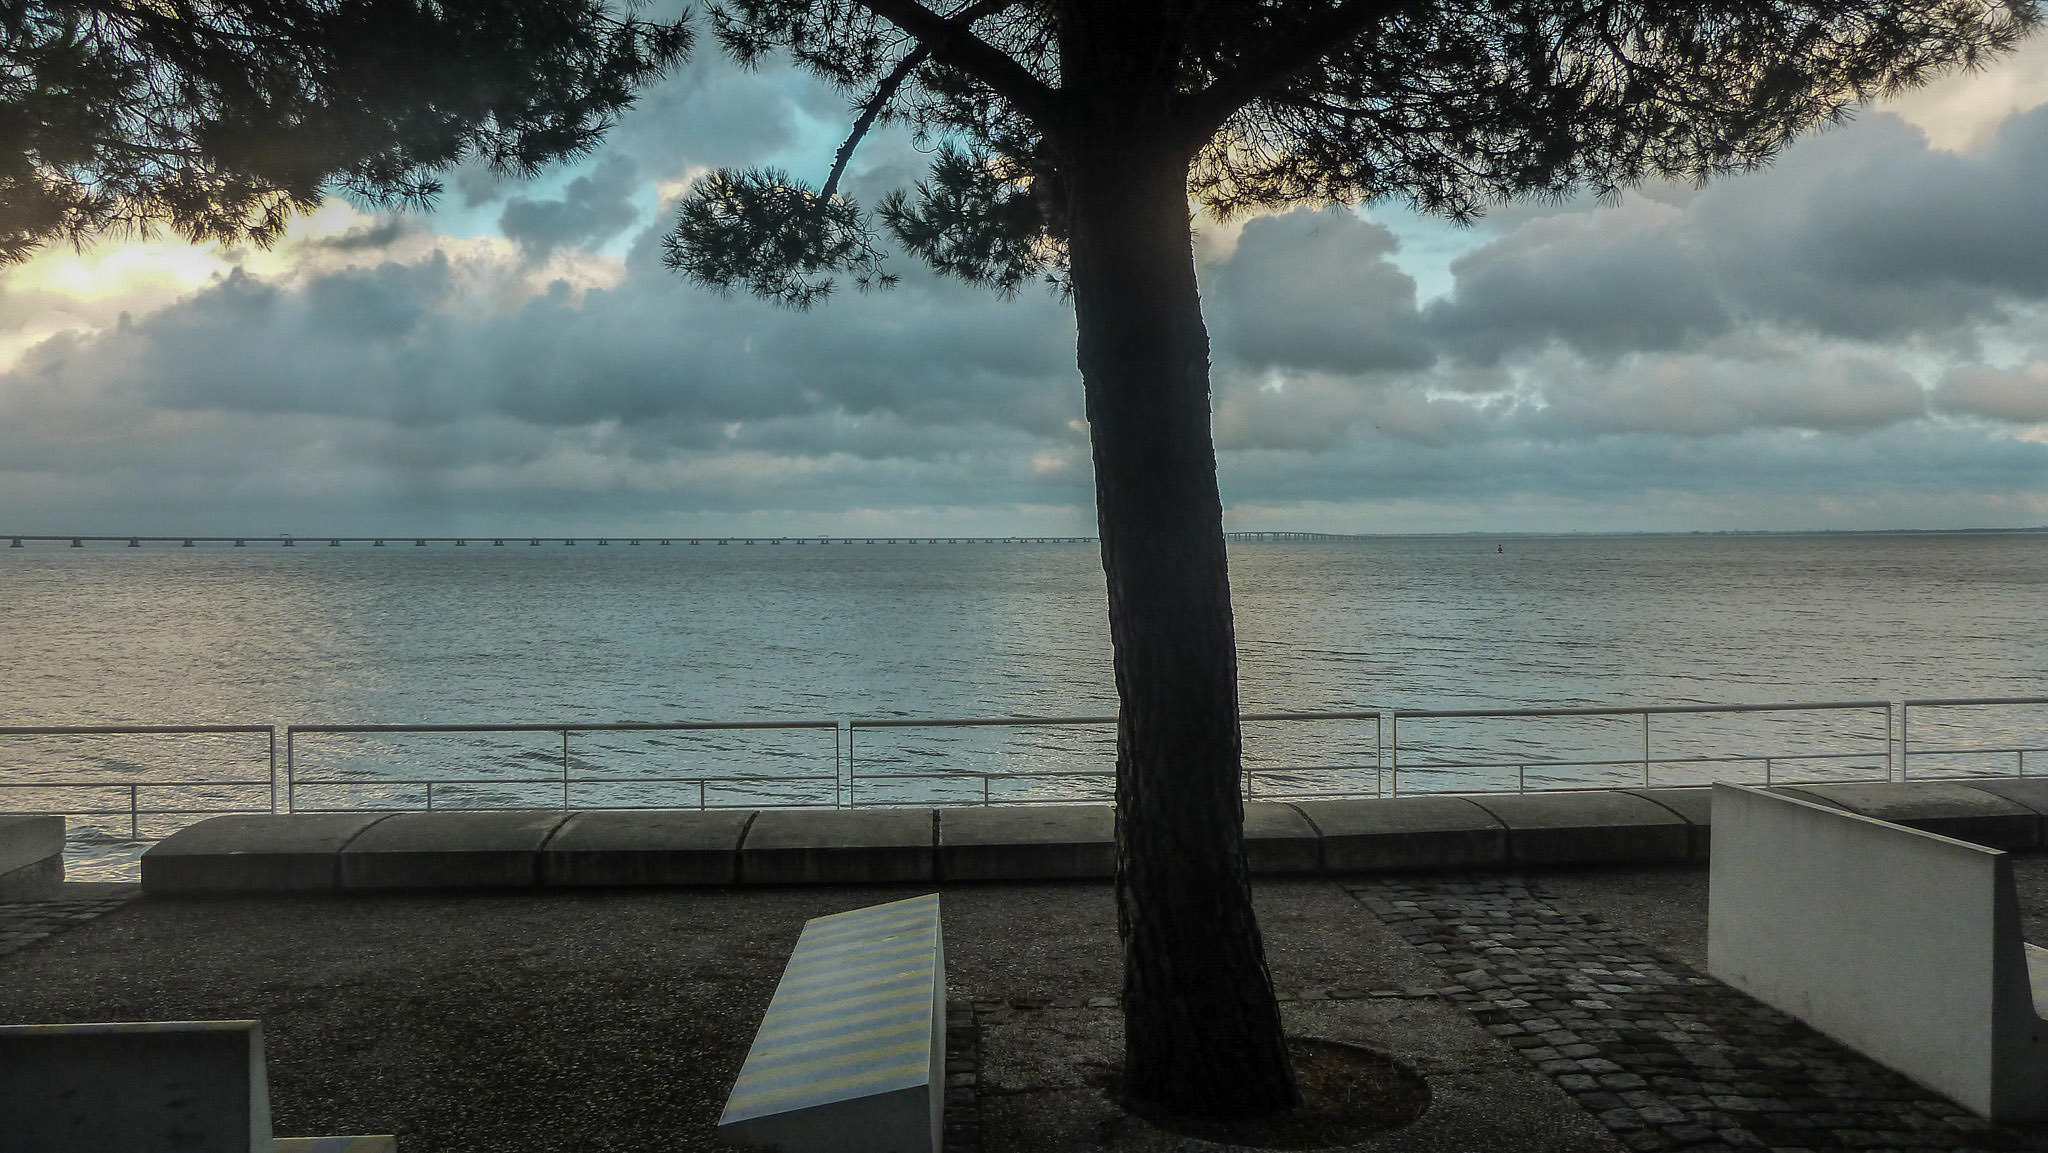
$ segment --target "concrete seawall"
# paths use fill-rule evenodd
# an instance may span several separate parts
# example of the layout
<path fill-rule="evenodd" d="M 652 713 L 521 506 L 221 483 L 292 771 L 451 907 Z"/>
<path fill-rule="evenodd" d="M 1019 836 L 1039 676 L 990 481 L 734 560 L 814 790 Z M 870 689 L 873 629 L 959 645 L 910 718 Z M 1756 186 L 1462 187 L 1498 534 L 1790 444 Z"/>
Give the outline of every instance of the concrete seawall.
<path fill-rule="evenodd" d="M 927 883 L 1108 878 L 1115 868 L 1113 810 L 1101 804 L 972 808 L 856 810 L 604 811 L 515 810 L 474 812 L 233 815 L 194 824 L 155 846 L 142 857 L 142 887 L 152 894 L 199 894 L 641 886 Z M 1254 874 L 1272 876 L 1606 864 L 1645 865 L 1704 861 L 1711 850 L 1711 789 L 1691 788 L 1248 803 L 1246 813 L 1247 853 Z M 2048 779 L 2010 779 L 1784 786 L 1782 792 L 2010 851 L 2048 848 Z"/>

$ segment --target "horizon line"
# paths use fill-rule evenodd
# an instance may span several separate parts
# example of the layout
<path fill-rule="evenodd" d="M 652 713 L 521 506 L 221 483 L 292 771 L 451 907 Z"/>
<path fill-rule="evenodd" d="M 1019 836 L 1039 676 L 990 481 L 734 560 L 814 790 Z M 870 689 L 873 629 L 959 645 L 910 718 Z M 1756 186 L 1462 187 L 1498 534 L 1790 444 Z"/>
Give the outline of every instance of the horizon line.
<path fill-rule="evenodd" d="M 126 545 L 161 544 L 195 547 L 201 544 L 226 544 L 243 548 L 253 541 L 285 547 L 357 544 L 385 547 L 391 542 L 411 542 L 416 548 L 436 543 L 464 547 L 472 543 L 503 547 L 507 541 L 572 546 L 583 542 L 595 547 L 696 545 L 929 544 L 963 543 L 1002 544 L 1099 543 L 1099 536 L 1079 534 L 962 533 L 750 534 L 745 533 L 643 534 L 442 534 L 391 533 L 372 535 L 334 534 L 247 534 L 15 533 L 0 531 L 10 548 L 24 547 L 25 542 L 62 543 L 81 548 L 88 542 Z M 1682 536 L 1839 536 L 2027 534 L 2048 533 L 2048 525 L 2007 527 L 1836 529 L 1470 530 L 1450 532 L 1333 532 L 1285 529 L 1234 529 L 1223 532 L 1226 541 L 1253 542 L 1384 539 L 1677 537 Z"/>

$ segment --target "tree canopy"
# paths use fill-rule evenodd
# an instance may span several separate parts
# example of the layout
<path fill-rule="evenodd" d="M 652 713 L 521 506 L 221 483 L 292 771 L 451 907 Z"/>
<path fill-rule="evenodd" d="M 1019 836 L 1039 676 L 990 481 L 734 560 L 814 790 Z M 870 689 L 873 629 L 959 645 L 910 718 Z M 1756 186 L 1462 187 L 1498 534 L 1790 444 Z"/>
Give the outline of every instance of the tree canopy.
<path fill-rule="evenodd" d="M 351 0 L 291 4 L 256 0 L 0 0 L 0 264 L 22 261 L 51 239 L 81 242 L 108 231 L 135 233 L 165 227 L 191 240 L 272 242 L 293 218 L 335 192 L 372 205 L 429 203 L 440 189 L 435 172 L 478 158 L 500 171 L 525 174 L 590 149 L 641 87 L 681 58 L 692 42 L 688 25 L 651 23 L 592 0 Z"/>
<path fill-rule="evenodd" d="M 1060 142 L 1105 128 L 1104 118 L 1137 117 L 1190 158 L 1189 197 L 1218 220 L 1300 204 L 1357 204 L 1392 199 L 1460 221 L 1514 197 L 1610 193 L 1658 176 L 1697 179 L 1762 165 L 1799 133 L 1842 116 L 1852 105 L 1914 86 L 1947 67 L 1975 67 L 2017 42 L 2037 19 L 2031 0 L 1686 0 L 1282 0 L 1121 5 L 1124 30 L 1081 5 L 1013 0 L 978 0 L 941 13 L 909 0 L 727 0 L 708 9 L 713 34 L 738 61 L 752 63 L 779 52 L 849 95 L 855 122 L 821 187 L 770 169 L 718 172 L 685 202 L 669 246 L 670 264 L 698 281 L 806 306 L 828 294 L 841 274 L 864 287 L 887 283 L 882 234 L 939 272 L 1011 292 L 1035 276 L 1063 282 L 1067 256 Z M 864 211 L 837 190 L 852 151 L 871 126 L 896 121 L 934 146 L 930 177 Z M 1095 51 L 1127 53 L 1107 63 L 1122 91 L 1080 92 L 1063 77 Z"/>

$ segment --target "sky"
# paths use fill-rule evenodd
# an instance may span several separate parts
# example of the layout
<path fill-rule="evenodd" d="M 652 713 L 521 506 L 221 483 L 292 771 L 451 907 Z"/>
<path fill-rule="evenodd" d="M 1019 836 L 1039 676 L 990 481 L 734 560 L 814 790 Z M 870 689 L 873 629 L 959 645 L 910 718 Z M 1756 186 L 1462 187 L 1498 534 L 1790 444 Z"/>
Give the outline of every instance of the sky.
<path fill-rule="evenodd" d="M 720 166 L 774 163 L 818 183 L 850 118 L 844 98 L 786 70 L 737 71 L 706 42 L 692 62 L 648 92 L 591 157 L 525 182 L 460 169 L 434 211 L 376 215 L 333 200 L 270 250 L 115 237 L 0 271 L 0 533 L 329 535 L 1092 534 L 1092 484 L 1070 306 L 1030 287 L 1012 299 L 937 278 L 902 256 L 895 291 L 840 294 L 807 313 L 690 286 L 660 265 L 660 238 L 690 181 Z M 1212 351 L 1214 426 L 1228 529 L 1370 533 L 1944 529 L 2048 526 L 2048 77 L 2048 41 L 2035 41 L 1985 73 L 1950 77 L 1794 144 L 1768 169 L 1711 183 L 1645 186 L 1612 203 L 1509 204 L 1462 228 L 1383 204 L 1198 223 L 1197 261 Z M 846 189 L 867 204 L 917 178 L 925 160 L 905 136 L 877 133 L 857 153 Z"/>

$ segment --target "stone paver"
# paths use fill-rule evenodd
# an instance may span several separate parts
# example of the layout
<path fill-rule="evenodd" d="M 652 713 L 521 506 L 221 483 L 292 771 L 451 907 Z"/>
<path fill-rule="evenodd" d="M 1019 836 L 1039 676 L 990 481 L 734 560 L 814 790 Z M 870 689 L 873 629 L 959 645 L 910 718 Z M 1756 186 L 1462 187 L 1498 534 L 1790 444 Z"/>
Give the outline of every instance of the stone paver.
<path fill-rule="evenodd" d="M 1996 1128 L 1799 1023 L 1510 875 L 1473 877 L 1376 880 L 1352 885 L 1351 893 L 1451 976 L 1446 995 L 1599 1118 L 1625 1145 L 1636 1150 L 2048 1150 L 2048 1131 Z"/>
<path fill-rule="evenodd" d="M 979 1101 L 980 1075 L 980 1028 L 971 1004 L 963 1000 L 950 1000 L 947 1005 L 945 1106 L 942 1153 L 982 1153 L 982 1134 Z"/>
<path fill-rule="evenodd" d="M 140 894 L 138 889 L 117 894 L 82 897 L 60 897 L 41 901 L 0 902 L 0 956 L 14 952 L 28 945 L 100 916 Z"/>

